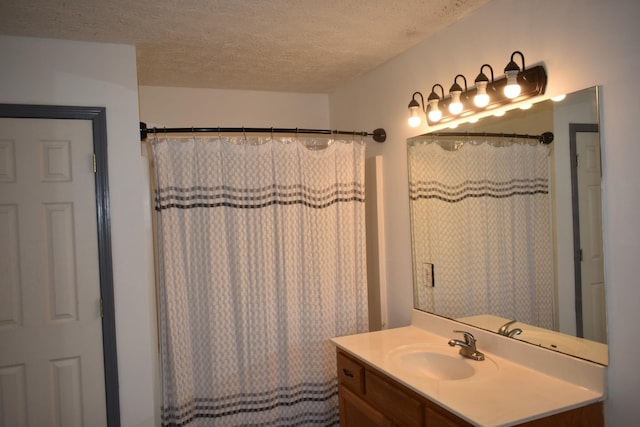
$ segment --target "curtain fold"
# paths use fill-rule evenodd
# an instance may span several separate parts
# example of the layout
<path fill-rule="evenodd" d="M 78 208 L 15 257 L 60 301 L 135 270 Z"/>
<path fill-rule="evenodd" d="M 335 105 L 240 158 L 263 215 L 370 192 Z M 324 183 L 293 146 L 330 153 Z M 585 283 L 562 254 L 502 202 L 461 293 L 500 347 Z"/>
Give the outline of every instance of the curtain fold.
<path fill-rule="evenodd" d="M 364 145 L 352 142 L 294 138 L 168 138 L 154 141 L 155 180 L 162 380 L 162 421 L 165 426 L 255 426 L 338 425 L 335 349 L 328 338 L 367 331 L 367 306 L 364 207 Z"/>
<path fill-rule="evenodd" d="M 540 144 L 514 143 L 499 139 L 478 144 L 450 140 L 441 144 L 418 141 L 409 146 L 410 192 L 413 231 L 414 277 L 421 278 L 425 262 L 434 265 L 435 287 L 415 286 L 418 306 L 448 317 L 457 318 L 481 314 L 492 314 L 547 328 L 553 328 L 553 274 L 548 169 L 548 147 Z"/>

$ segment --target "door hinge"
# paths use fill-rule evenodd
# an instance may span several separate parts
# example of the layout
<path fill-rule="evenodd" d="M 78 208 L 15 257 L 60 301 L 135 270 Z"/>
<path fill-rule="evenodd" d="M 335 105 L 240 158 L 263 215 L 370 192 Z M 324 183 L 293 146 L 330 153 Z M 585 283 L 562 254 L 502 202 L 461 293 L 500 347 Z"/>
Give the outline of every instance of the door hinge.
<path fill-rule="evenodd" d="M 103 301 L 101 298 L 99 302 L 100 316 L 101 318 L 104 317 Z"/>
<path fill-rule="evenodd" d="M 95 152 L 93 155 L 93 173 L 97 173 L 97 162 Z"/>

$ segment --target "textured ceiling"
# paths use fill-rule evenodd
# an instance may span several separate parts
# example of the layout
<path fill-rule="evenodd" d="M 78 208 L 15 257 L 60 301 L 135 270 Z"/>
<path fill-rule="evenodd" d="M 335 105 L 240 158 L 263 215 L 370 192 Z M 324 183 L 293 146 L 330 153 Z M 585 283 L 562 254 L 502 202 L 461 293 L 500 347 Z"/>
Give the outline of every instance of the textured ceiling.
<path fill-rule="evenodd" d="M 1 0 L 0 5 L 0 34 L 9 35 L 130 44 L 136 46 L 139 85 L 325 93 L 377 67 L 491 0 L 161 0 Z"/>

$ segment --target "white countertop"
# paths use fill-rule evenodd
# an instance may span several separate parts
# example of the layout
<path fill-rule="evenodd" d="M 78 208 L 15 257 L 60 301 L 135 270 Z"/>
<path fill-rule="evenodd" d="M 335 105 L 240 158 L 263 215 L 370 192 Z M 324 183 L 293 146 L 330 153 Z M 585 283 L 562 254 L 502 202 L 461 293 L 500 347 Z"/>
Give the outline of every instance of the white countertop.
<path fill-rule="evenodd" d="M 447 337 L 433 333 L 415 325 L 400 328 L 335 338 L 331 340 L 339 348 L 385 373 L 406 386 L 464 419 L 478 426 L 507 426 L 532 420 L 604 400 L 604 390 L 593 389 L 548 374 L 504 358 L 483 348 L 482 339 L 478 339 L 478 350 L 484 352 L 487 360 L 473 363 L 494 363 L 498 367 L 490 373 L 457 380 L 435 380 L 412 371 L 407 365 L 400 366 L 389 358 L 390 351 L 402 346 L 431 343 L 448 347 L 453 355 L 458 355 L 459 347 L 450 347 L 446 344 L 450 338 L 462 339 L 457 333 Z M 470 330 L 477 338 L 482 331 Z M 580 376 L 579 366 L 574 374 Z"/>

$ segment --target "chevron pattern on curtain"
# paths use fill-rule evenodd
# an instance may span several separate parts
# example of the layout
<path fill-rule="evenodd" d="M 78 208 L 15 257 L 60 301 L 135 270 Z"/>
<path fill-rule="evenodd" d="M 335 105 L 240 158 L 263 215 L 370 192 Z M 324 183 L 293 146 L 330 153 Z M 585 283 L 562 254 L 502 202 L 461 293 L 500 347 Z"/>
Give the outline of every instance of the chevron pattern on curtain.
<path fill-rule="evenodd" d="M 335 359 L 335 349 L 328 339 L 337 336 L 364 332 L 368 330 L 366 276 L 364 198 L 364 145 L 348 141 L 333 141 L 323 150 L 311 150 L 315 144 L 312 138 L 190 138 L 159 139 L 152 143 L 154 154 L 162 382 L 162 421 L 164 426 L 326 426 L 339 424 Z"/>

